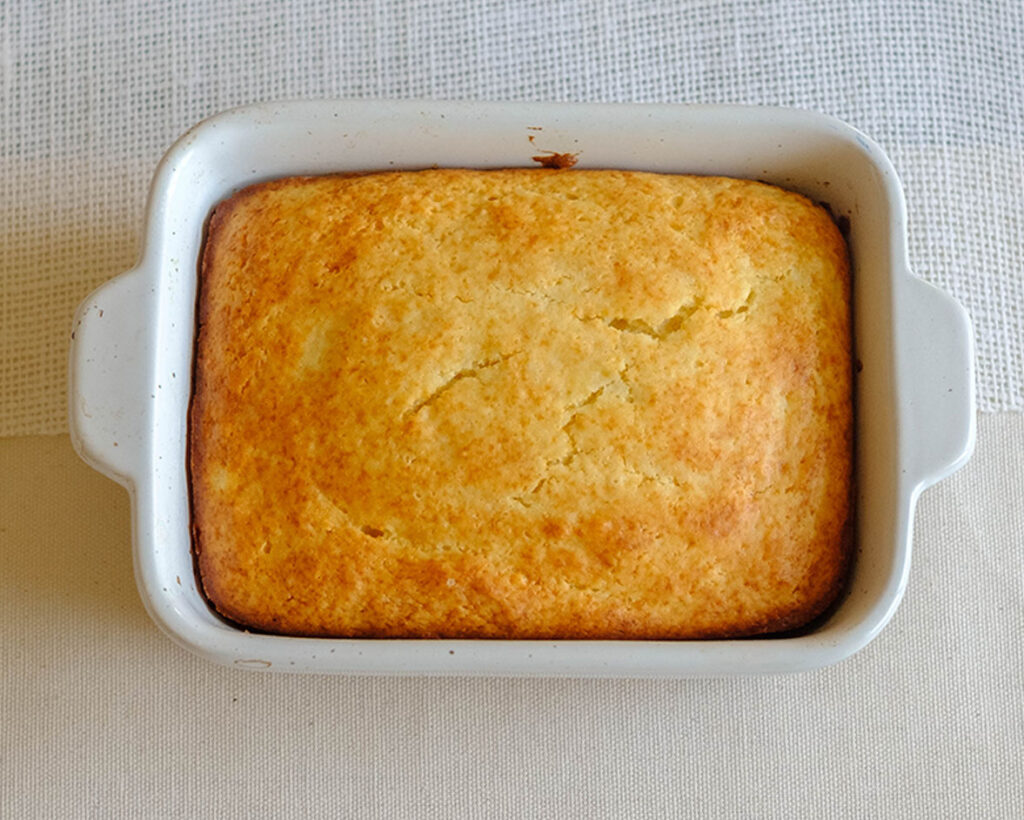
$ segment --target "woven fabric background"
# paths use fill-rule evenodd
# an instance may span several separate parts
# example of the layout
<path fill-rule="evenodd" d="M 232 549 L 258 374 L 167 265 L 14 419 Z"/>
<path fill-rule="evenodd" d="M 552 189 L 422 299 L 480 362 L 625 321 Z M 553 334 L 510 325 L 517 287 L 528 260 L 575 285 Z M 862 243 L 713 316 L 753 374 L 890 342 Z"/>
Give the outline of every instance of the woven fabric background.
<path fill-rule="evenodd" d="M 978 340 L 980 409 L 1024 411 L 1024 275 L 1024 5 L 1014 0 L 838 0 L 832 3 L 748 0 L 679 2 L 517 0 L 472 2 L 354 0 L 172 0 L 162 3 L 79 0 L 24 3 L 0 0 L 0 349 L 0 436 L 65 431 L 65 375 L 71 311 L 92 287 L 132 266 L 139 250 L 146 188 L 156 163 L 175 138 L 201 118 L 234 105 L 273 98 L 326 96 L 678 102 L 736 102 L 800 106 L 836 115 L 872 135 L 887 150 L 905 181 L 910 213 L 910 251 L 914 272 L 957 295 L 973 314 Z"/>
<path fill-rule="evenodd" d="M 1020 820 L 1024 799 L 1024 552 L 1008 536 L 1024 534 L 1023 414 L 983 415 L 977 455 L 961 472 L 924 493 L 919 505 L 910 586 L 893 622 L 862 652 L 835 667 L 789 676 L 707 681 L 388 679 L 277 675 L 215 666 L 176 647 L 149 620 L 134 588 L 129 553 L 128 495 L 77 459 L 64 436 L 0 440 L 0 693 L 0 818 L 313 818 L 608 818 L 778 818 L 782 820 L 848 818 Z"/>

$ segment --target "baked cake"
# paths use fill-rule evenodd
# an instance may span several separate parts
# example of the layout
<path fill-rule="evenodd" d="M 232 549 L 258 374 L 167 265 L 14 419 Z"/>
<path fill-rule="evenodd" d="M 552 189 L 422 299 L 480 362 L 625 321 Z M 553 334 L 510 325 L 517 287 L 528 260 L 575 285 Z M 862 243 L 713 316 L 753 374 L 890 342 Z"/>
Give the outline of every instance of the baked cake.
<path fill-rule="evenodd" d="M 437 170 L 283 179 L 246 188 L 214 209 L 201 264 L 189 456 L 193 541 L 202 588 L 217 612 L 248 629 L 307 636 L 677 639 L 746 636 L 799 628 L 827 608 L 841 587 L 850 549 L 852 425 L 849 273 L 845 241 L 826 211 L 800 195 L 754 181 L 619 171 L 520 169 L 483 171 Z"/>

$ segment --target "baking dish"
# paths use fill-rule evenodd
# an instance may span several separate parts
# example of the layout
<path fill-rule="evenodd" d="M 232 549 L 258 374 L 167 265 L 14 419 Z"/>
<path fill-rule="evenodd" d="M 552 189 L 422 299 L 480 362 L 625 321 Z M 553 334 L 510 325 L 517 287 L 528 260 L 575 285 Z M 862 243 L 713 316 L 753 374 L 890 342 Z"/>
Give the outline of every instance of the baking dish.
<path fill-rule="evenodd" d="M 906 257 L 906 217 L 902 191 L 891 163 L 874 143 L 836 119 L 801 110 L 735 106 L 580 105 L 370 101 L 296 101 L 244 107 L 207 119 L 180 139 L 161 162 L 151 188 L 144 249 L 138 266 L 95 291 L 76 312 L 71 349 L 70 419 L 73 444 L 87 463 L 123 484 L 131 494 L 135 570 L 140 593 L 153 619 L 177 642 L 212 660 L 237 666 L 292 671 L 347 673 L 608 676 L 720 676 L 805 670 L 837 662 L 866 645 L 890 619 L 907 585 L 914 506 L 920 491 L 962 466 L 974 445 L 973 339 L 967 314 L 952 298 L 910 274 Z M 857 373 L 857 549 L 847 594 L 829 616 L 804 634 L 730 641 L 547 641 L 310 639 L 250 633 L 226 623 L 210 611 L 196 584 L 191 556 L 185 446 L 192 360 L 196 272 L 205 219 L 215 203 L 249 183 L 287 175 L 439 166 L 501 167 L 529 165 L 542 152 L 574 152 L 581 166 L 753 177 L 803 192 L 848 222 L 853 270 Z"/>

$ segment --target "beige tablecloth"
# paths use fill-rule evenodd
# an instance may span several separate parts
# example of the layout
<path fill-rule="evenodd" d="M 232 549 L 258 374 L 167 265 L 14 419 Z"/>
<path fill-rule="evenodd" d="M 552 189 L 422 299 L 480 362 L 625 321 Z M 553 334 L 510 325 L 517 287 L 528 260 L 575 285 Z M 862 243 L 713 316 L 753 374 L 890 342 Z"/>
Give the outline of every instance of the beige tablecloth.
<path fill-rule="evenodd" d="M 962 472 L 925 493 L 918 510 L 913 571 L 907 595 L 893 622 L 861 653 L 833 668 L 798 675 L 722 681 L 620 681 L 305 677 L 216 667 L 177 648 L 151 624 L 133 587 L 127 493 L 78 462 L 65 436 L 0 439 L 0 514 L 4 571 L 0 576 L 3 731 L 0 735 L 0 817 L 82 816 L 209 817 L 652 817 L 861 817 L 1012 818 L 1024 807 L 1024 607 L 1022 603 L 1024 508 L 1024 415 L 983 416 L 977 455 Z"/>
<path fill-rule="evenodd" d="M 1016 0 L 809 3 L 802 0 L 706 0 L 702 2 L 349 0 L 4 3 L 0 0 L 0 433 L 0 737 L 0 817 L 273 817 L 1024 817 L 1024 194 L 1024 6 Z M 66 439 L 65 368 L 70 314 L 89 289 L 132 265 L 139 251 L 146 185 L 163 150 L 195 121 L 234 104 L 295 96 L 325 96 L 763 103 L 801 106 L 840 116 L 880 141 L 906 183 L 913 270 L 961 299 L 973 314 L 978 341 L 979 449 L 968 468 L 924 494 L 918 511 L 914 562 L 907 598 L 890 626 L 862 653 L 834 668 L 797 676 L 725 681 L 423 680 L 275 676 L 214 667 L 179 650 L 150 624 L 133 589 L 127 494 L 76 460 Z"/>

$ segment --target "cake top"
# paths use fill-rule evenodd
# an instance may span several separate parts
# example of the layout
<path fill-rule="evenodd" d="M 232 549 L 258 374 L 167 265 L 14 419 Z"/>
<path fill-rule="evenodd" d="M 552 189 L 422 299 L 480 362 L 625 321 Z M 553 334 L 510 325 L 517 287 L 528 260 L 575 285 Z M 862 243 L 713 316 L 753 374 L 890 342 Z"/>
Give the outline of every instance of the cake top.
<path fill-rule="evenodd" d="M 212 219 L 201 273 L 196 375 L 190 437 L 194 536 L 204 590 L 220 612 L 246 625 L 290 635 L 676 638 L 754 634 L 798 625 L 817 614 L 836 595 L 845 561 L 851 452 L 849 278 L 844 241 L 826 212 L 803 197 L 759 182 L 630 172 L 528 169 L 500 171 L 448 170 L 288 179 L 251 187 L 217 208 Z"/>

